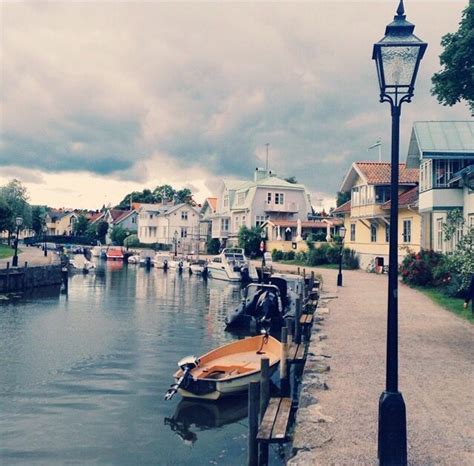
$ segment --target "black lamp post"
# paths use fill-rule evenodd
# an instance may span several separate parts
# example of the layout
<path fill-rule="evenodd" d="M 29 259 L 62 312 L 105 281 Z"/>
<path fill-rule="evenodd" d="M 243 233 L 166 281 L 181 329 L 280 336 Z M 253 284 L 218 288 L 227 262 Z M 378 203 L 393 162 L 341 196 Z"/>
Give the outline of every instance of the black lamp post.
<path fill-rule="evenodd" d="M 380 101 L 389 103 L 391 108 L 392 124 L 391 169 L 391 203 L 390 218 L 389 265 L 386 379 L 386 388 L 379 400 L 378 457 L 381 465 L 407 465 L 407 455 L 406 410 L 402 395 L 398 390 L 398 223 L 399 142 L 400 111 L 402 102 L 410 102 L 414 92 L 414 86 L 420 62 L 428 45 L 413 35 L 414 25 L 405 20 L 403 0 L 401 0 L 394 21 L 386 27 L 385 36 L 373 46 L 373 58 L 376 62 L 380 91 Z"/>
<path fill-rule="evenodd" d="M 46 237 L 47 229 L 46 225 L 44 226 L 43 227 L 43 240 L 44 256 L 47 257 L 47 246 Z"/>
<path fill-rule="evenodd" d="M 177 251 L 178 237 L 178 232 L 175 230 L 173 237 L 174 239 L 174 257 L 176 260 L 177 255 Z"/>
<path fill-rule="evenodd" d="M 339 235 L 341 239 L 340 251 L 339 258 L 339 272 L 337 278 L 337 286 L 341 287 L 342 285 L 343 287 L 342 268 L 343 247 L 343 243 L 346 232 L 346 229 L 343 225 L 339 230 Z"/>
<path fill-rule="evenodd" d="M 16 217 L 15 221 L 17 228 L 15 242 L 15 250 L 14 255 L 12 261 L 12 266 L 17 268 L 18 264 L 18 248 L 19 234 L 20 228 L 23 222 L 23 218 L 21 217 Z"/>
<path fill-rule="evenodd" d="M 263 228 L 260 233 L 261 241 L 260 245 L 260 249 L 262 253 L 262 281 L 263 283 L 264 275 L 264 270 L 266 265 L 265 258 L 265 246 L 266 232 Z"/>

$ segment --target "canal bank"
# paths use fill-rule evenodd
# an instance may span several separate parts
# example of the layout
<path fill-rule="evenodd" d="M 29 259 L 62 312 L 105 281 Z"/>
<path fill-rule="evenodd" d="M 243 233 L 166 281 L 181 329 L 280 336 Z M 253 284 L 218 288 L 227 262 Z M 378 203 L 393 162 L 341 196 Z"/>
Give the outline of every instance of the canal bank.
<path fill-rule="evenodd" d="M 61 273 L 61 269 L 59 257 L 50 250 L 46 257 L 40 248 L 23 246 L 18 257 L 18 267 L 11 267 L 12 257 L 6 258 L 0 260 L 0 293 L 5 293 L 29 290 L 35 288 L 60 285 L 62 280 Z"/>
<path fill-rule="evenodd" d="M 378 464 L 377 456 L 378 400 L 385 383 L 385 365 L 387 276 L 366 273 L 361 271 L 344 271 L 344 287 L 336 288 L 337 270 L 306 268 L 307 273 L 312 270 L 322 275 L 324 288 L 318 309 L 303 377 L 300 402 L 293 441 L 293 457 L 287 464 L 294 465 L 318 464 L 323 465 Z M 474 439 L 472 420 L 474 416 L 472 347 L 474 339 L 474 326 L 442 309 L 416 290 L 400 284 L 400 388 L 406 402 L 408 423 L 408 457 L 410 465 L 443 464 L 469 465 L 474 463 Z M 292 267 L 284 264 L 285 270 Z"/>

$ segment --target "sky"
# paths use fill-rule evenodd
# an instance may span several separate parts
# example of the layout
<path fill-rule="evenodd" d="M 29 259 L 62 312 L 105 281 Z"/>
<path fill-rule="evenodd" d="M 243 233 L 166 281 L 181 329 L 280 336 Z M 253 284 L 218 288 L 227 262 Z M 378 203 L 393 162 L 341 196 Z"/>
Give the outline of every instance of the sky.
<path fill-rule="evenodd" d="M 390 112 L 388 104 L 378 103 L 379 92 L 374 63 L 371 59 L 373 43 L 381 39 L 398 6 L 398 0 L 361 2 L 335 0 L 279 3 L 261 2 L 87 2 L 1 2 L 0 9 L 0 186 L 17 177 L 28 189 L 31 203 L 58 207 L 97 208 L 118 203 L 127 193 L 167 183 L 177 188 L 190 187 L 198 203 L 215 194 L 221 178 L 251 179 L 256 166 L 265 166 L 266 143 L 269 143 L 269 167 L 281 177 L 294 176 L 312 192 L 313 206 L 329 208 L 351 163 L 358 160 L 378 160 L 378 151 L 366 149 L 381 137 L 383 160 L 389 161 L 390 133 Z M 404 161 L 413 122 L 423 120 L 466 120 L 471 118 L 467 106 L 442 107 L 430 93 L 432 74 L 439 70 L 440 39 L 446 32 L 456 32 L 466 1 L 405 0 L 407 20 L 415 24 L 415 34 L 429 44 L 420 68 L 413 101 L 402 108 L 400 160 Z"/>

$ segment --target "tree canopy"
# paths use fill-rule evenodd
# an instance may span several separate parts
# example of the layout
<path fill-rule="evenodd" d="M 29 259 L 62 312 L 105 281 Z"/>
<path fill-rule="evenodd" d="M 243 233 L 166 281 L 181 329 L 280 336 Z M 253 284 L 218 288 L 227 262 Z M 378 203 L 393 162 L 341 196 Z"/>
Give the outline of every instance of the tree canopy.
<path fill-rule="evenodd" d="M 193 199 L 192 191 L 190 189 L 186 188 L 179 190 L 174 189 L 171 185 L 166 184 L 157 186 L 153 191 L 149 189 L 145 189 L 141 192 L 135 191 L 126 195 L 123 200 L 115 207 L 119 209 L 129 209 L 132 202 L 147 203 L 160 203 L 166 200 L 173 201 L 177 203 L 186 203 L 192 205 L 197 205 Z"/>
<path fill-rule="evenodd" d="M 470 0 L 469 5 L 464 9 L 458 31 L 454 33 L 448 33 L 442 37 L 441 44 L 444 49 L 440 56 L 440 63 L 443 69 L 432 76 L 433 87 L 431 91 L 437 98 L 440 103 L 444 105 L 452 106 L 462 100 L 466 101 L 474 115 L 474 2 Z"/>
<path fill-rule="evenodd" d="M 0 186 L 0 201 L 4 207 L 0 211 L 0 223 L 3 228 L 1 229 L 8 231 L 10 235 L 16 231 L 16 217 L 20 217 L 23 219 L 22 228 L 29 228 L 31 225 L 31 208 L 28 202 L 28 197 L 27 190 L 18 179 L 14 179 L 1 188 Z M 8 208 L 4 209 L 6 205 Z"/>
<path fill-rule="evenodd" d="M 337 194 L 336 206 L 339 207 L 345 203 L 350 200 L 350 193 L 348 192 L 344 192 L 338 191 Z"/>

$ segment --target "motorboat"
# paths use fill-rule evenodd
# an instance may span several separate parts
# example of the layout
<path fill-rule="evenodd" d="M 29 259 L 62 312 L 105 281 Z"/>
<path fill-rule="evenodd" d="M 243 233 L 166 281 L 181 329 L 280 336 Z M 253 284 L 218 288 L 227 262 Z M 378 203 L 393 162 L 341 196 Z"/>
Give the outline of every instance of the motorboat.
<path fill-rule="evenodd" d="M 241 304 L 233 311 L 228 314 L 225 320 L 226 324 L 226 330 L 245 327 L 253 327 L 258 330 L 261 329 L 274 329 L 279 327 L 283 324 L 286 317 L 290 317 L 291 313 L 288 313 L 287 284 L 285 280 L 275 278 L 272 282 L 267 284 L 261 283 L 251 283 L 245 288 Z"/>
<path fill-rule="evenodd" d="M 144 250 L 140 251 L 140 254 L 139 265 L 143 267 L 150 267 L 153 265 L 152 262 L 154 255 L 154 251 L 150 249 L 151 250 Z"/>
<path fill-rule="evenodd" d="M 74 258 L 74 259 L 69 261 L 69 270 L 72 272 L 81 272 L 85 274 L 89 273 L 91 271 L 96 268 L 96 266 L 94 262 L 90 261 L 83 256 L 79 255 Z"/>
<path fill-rule="evenodd" d="M 192 356 L 184 358 L 178 362 L 179 369 L 174 375 L 175 382 L 168 390 L 165 395 L 166 400 L 171 399 L 175 393 L 179 393 L 186 398 L 195 398 L 211 400 L 216 400 L 226 396 L 234 395 L 247 390 L 249 382 L 260 381 L 261 358 L 269 358 L 270 377 L 277 368 L 281 357 L 282 345 L 278 340 L 268 334 L 264 334 L 239 340 L 210 351 L 199 358 Z"/>
<path fill-rule="evenodd" d="M 103 248 L 102 246 L 95 246 L 91 249 L 91 253 L 93 257 L 100 257 L 102 252 Z"/>
<path fill-rule="evenodd" d="M 198 259 L 200 260 L 193 261 L 190 265 L 190 273 L 203 276 L 207 276 L 208 272 L 208 263 L 207 261 L 203 259 Z"/>
<path fill-rule="evenodd" d="M 152 260 L 152 263 L 155 268 L 167 270 L 169 265 L 170 258 L 168 255 L 164 255 L 157 252 Z"/>
<path fill-rule="evenodd" d="M 216 279 L 234 282 L 239 282 L 258 281 L 258 275 L 256 269 L 244 255 L 244 249 L 240 248 L 225 248 L 219 255 L 212 258 L 208 265 L 208 269 L 210 277 Z"/>
<path fill-rule="evenodd" d="M 127 260 L 128 264 L 139 264 L 140 262 L 140 255 L 136 254 L 132 254 L 134 255 L 129 256 Z"/>
<path fill-rule="evenodd" d="M 190 268 L 190 263 L 188 259 L 183 257 L 172 257 L 174 258 L 170 259 L 168 265 L 170 269 L 174 269 L 181 272 Z"/>
<path fill-rule="evenodd" d="M 106 251 L 106 259 L 108 260 L 119 261 L 123 261 L 124 256 L 123 251 L 121 247 L 108 247 Z"/>

